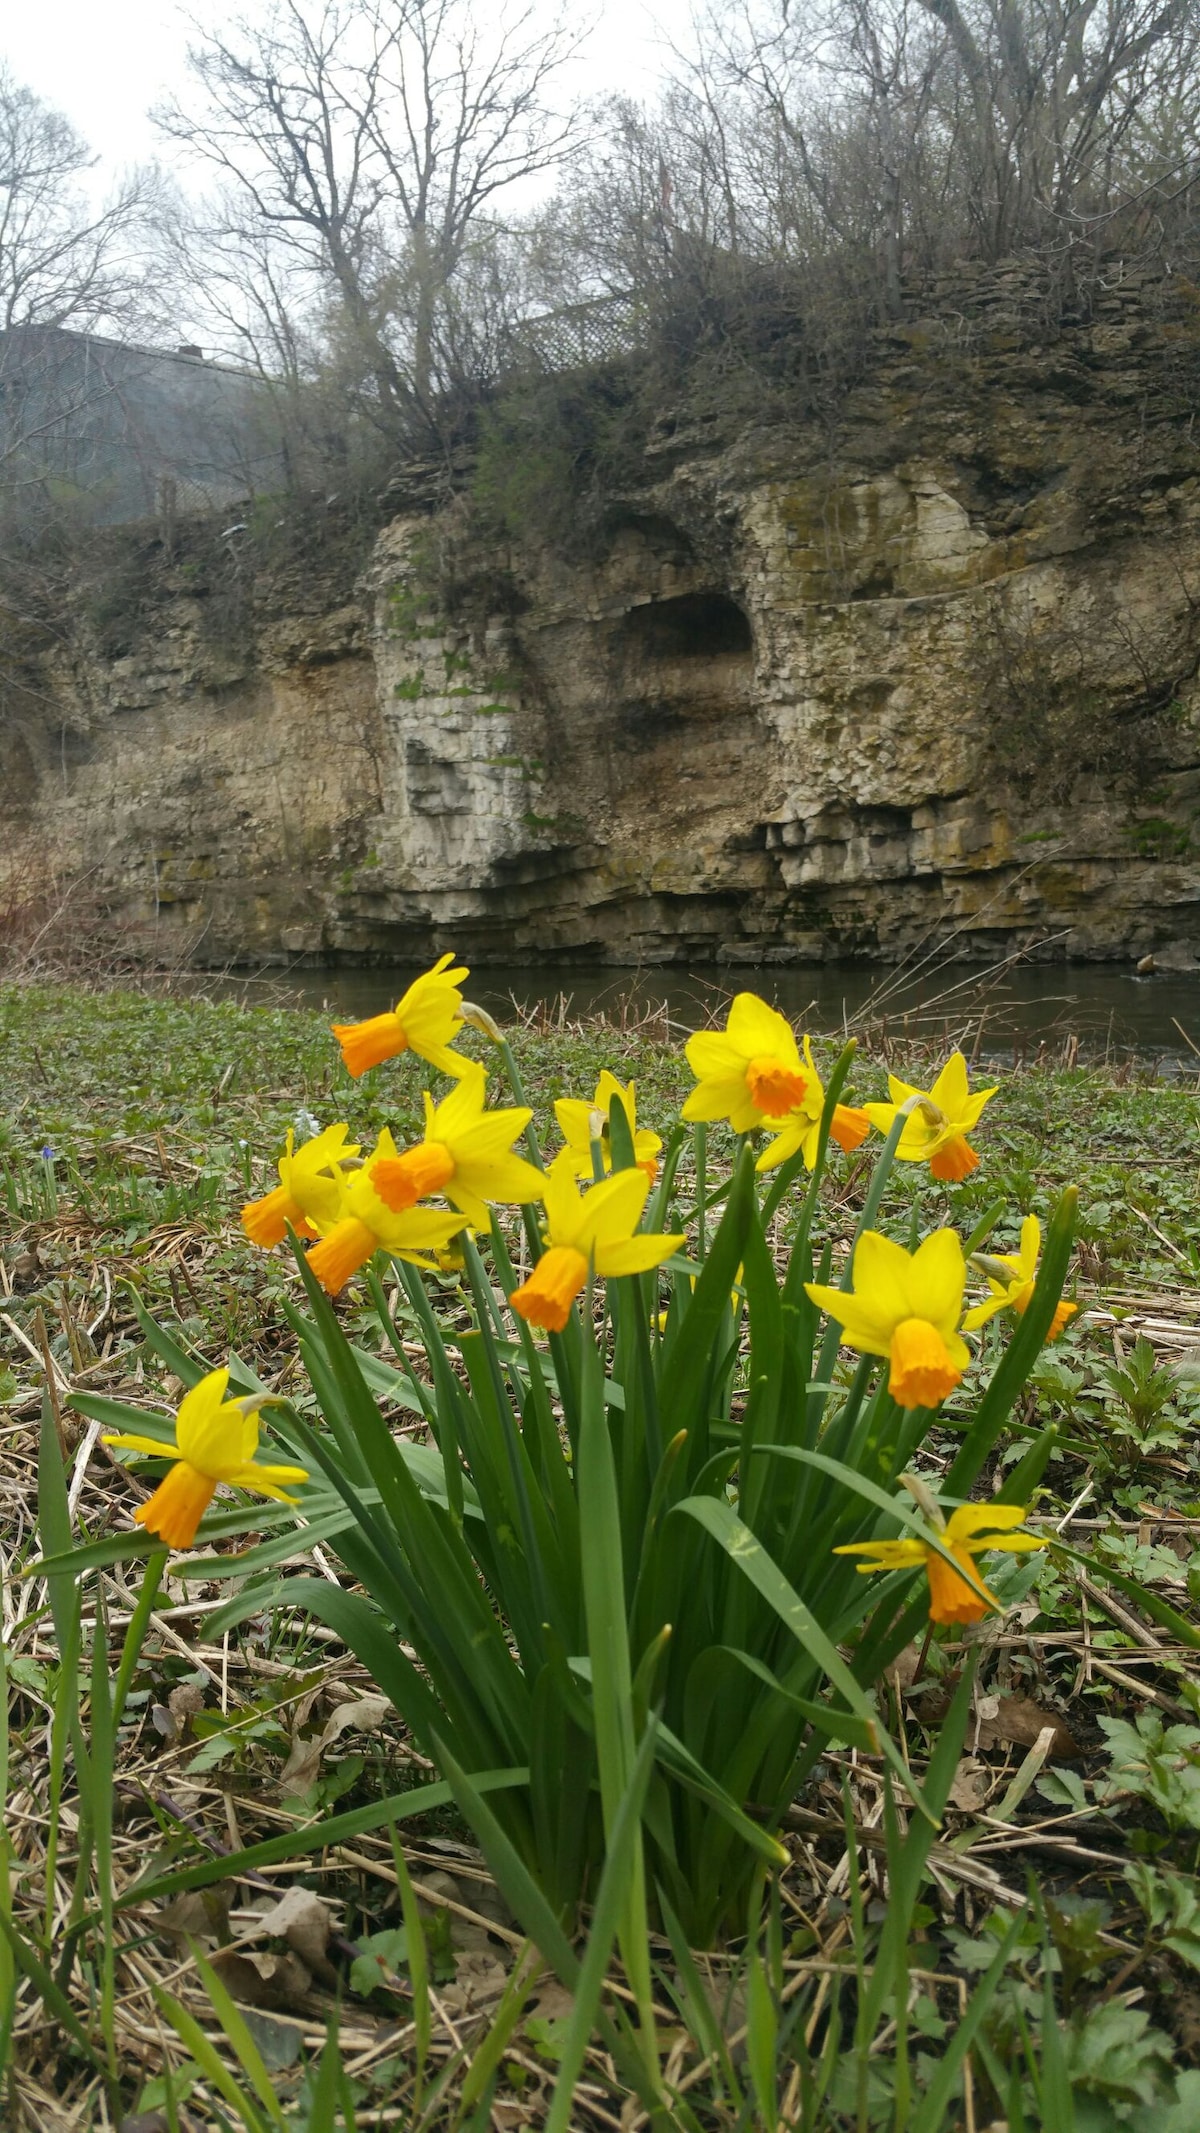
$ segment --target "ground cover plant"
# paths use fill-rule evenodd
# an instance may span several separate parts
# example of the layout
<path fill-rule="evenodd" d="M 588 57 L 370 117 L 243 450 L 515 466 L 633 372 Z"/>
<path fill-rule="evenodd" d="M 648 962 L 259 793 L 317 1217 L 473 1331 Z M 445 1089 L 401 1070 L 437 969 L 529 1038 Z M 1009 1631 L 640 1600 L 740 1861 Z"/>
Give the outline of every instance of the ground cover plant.
<path fill-rule="evenodd" d="M 452 1034 L 491 1082 L 399 1059 L 349 1078 L 321 1018 L 124 995 L 11 987 L 0 996 L 5 1041 L 3 1310 L 9 1899 L 0 1951 L 8 2101 L 16 2123 L 444 2124 L 1159 2125 L 1191 2124 L 1200 1714 L 1193 1683 L 1194 1382 L 1186 1366 L 1197 1240 L 1195 1093 L 1075 1070 L 934 1078 L 952 1045 L 892 1066 L 938 1101 L 892 1115 L 882 1060 L 805 1056 L 768 1023 L 748 1047 L 714 1032 L 687 1067 L 680 1044 L 599 1029 Z M 241 1433 L 227 1477 L 256 1453 L 285 1497 L 219 1496 L 186 1553 L 136 1525 L 165 1469 L 105 1437 L 196 1449 L 188 1388 Z M 458 1200 L 472 1202 L 480 1120 L 501 1113 L 503 1212 L 454 1237 L 455 1182 L 429 1151 L 456 1148 Z M 430 1272 L 375 1257 L 343 1284 L 344 1256 L 380 1171 L 394 1248 L 442 1255 Z M 341 1204 L 304 1210 L 303 1152 L 336 1120 L 333 1154 L 364 1149 Z M 878 1320 L 894 1257 L 867 1280 L 876 1227 L 926 1287 Z M 1087 1309 L 1051 1333 L 1070 1251 L 1068 1185 L 1081 1196 L 1070 1288 Z M 307 1260 L 266 1241 L 290 1182 L 292 1227 L 316 1230 Z M 542 1208 L 524 1172 L 567 1141 Z M 739 1062 L 756 1120 L 726 1101 Z M 289 1130 L 299 1176 L 274 1169 Z M 518 1148 L 531 1109 L 542 1145 Z"/>

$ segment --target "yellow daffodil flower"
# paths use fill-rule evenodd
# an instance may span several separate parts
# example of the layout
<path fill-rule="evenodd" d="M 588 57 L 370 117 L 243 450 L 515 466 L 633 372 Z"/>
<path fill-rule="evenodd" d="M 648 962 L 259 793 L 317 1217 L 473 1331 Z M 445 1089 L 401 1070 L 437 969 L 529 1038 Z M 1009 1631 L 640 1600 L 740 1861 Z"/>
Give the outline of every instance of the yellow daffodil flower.
<path fill-rule="evenodd" d="M 531 1163 L 511 1152 L 513 1142 L 526 1128 L 533 1114 L 527 1107 L 487 1112 L 485 1105 L 487 1075 L 482 1065 L 468 1063 L 456 1088 L 436 1107 L 428 1092 L 425 1096 L 425 1138 L 399 1157 L 378 1157 L 368 1166 L 370 1181 L 380 1198 L 393 1213 L 403 1213 L 431 1194 L 444 1194 L 478 1231 L 489 1228 L 487 1200 L 508 1204 L 526 1204 L 542 1199 L 545 1178 Z"/>
<path fill-rule="evenodd" d="M 784 1017 L 755 994 L 744 992 L 735 996 L 724 1032 L 698 1031 L 688 1041 L 685 1054 L 698 1082 L 681 1109 L 684 1120 L 705 1122 L 727 1119 L 736 1133 L 784 1122 L 790 1113 L 804 1103 L 809 1074 L 802 1063 L 793 1031 Z"/>
<path fill-rule="evenodd" d="M 354 1024 L 331 1026 L 341 1046 L 344 1065 L 355 1078 L 376 1065 L 409 1049 L 452 1077 L 460 1077 L 469 1062 L 448 1048 L 463 1020 L 460 984 L 470 974 L 465 967 L 451 968 L 453 955 L 444 954 L 431 970 L 415 979 L 393 1010 Z"/>
<path fill-rule="evenodd" d="M 348 1280 L 381 1249 L 420 1266 L 432 1267 L 430 1254 L 446 1247 L 451 1237 L 465 1226 L 461 1213 L 448 1214 L 411 1205 L 397 1214 L 384 1200 L 373 1181 L 372 1172 L 380 1162 L 399 1162 L 399 1152 L 390 1133 L 385 1128 L 363 1168 L 345 1177 L 334 1217 L 319 1222 L 321 1241 L 310 1249 L 307 1263 L 329 1295 L 336 1295 Z"/>
<path fill-rule="evenodd" d="M 941 1532 L 944 1545 L 966 1573 L 962 1577 L 928 1542 L 915 1537 L 845 1545 L 832 1551 L 842 1555 L 859 1555 L 869 1558 L 857 1566 L 861 1575 L 919 1565 L 926 1568 L 930 1589 L 930 1618 L 933 1623 L 964 1624 L 979 1620 L 987 1611 L 1001 1612 L 999 1603 L 980 1579 L 972 1558 L 989 1550 L 1015 1553 L 1041 1549 L 1046 1543 L 1030 1533 L 1012 1530 L 1021 1526 L 1028 1512 L 1025 1508 L 1000 1504 L 971 1504 L 955 1510 Z"/>
<path fill-rule="evenodd" d="M 347 1144 L 348 1126 L 336 1123 L 294 1151 L 294 1131 L 288 1130 L 285 1151 L 277 1164 L 280 1186 L 264 1196 L 245 1204 L 241 1214 L 242 1227 L 249 1240 L 266 1250 L 280 1244 L 289 1224 L 300 1237 L 315 1238 L 319 1233 L 314 1218 L 329 1218 L 336 1212 L 341 1188 L 341 1164 L 358 1155 L 360 1144 Z"/>
<path fill-rule="evenodd" d="M 761 1172 L 778 1167 L 798 1151 L 802 1152 L 806 1166 L 811 1172 L 816 1162 L 821 1114 L 824 1103 L 824 1089 L 813 1060 L 810 1039 L 805 1035 L 803 1042 L 805 1087 L 801 1100 L 782 1117 L 767 1117 L 762 1121 L 774 1140 L 760 1155 L 756 1167 Z M 851 1152 L 865 1139 L 869 1130 L 869 1122 L 864 1110 L 838 1103 L 834 1108 L 829 1134 L 844 1151 Z"/>
<path fill-rule="evenodd" d="M 941 1229 L 924 1240 L 913 1254 L 879 1233 L 867 1230 L 859 1239 L 854 1257 L 852 1293 L 817 1284 L 806 1284 L 807 1295 L 841 1327 L 844 1344 L 862 1353 L 889 1359 L 889 1391 L 902 1408 L 936 1407 L 961 1380 L 971 1355 L 959 1332 L 966 1270 L 960 1241 L 954 1230 Z"/>
<path fill-rule="evenodd" d="M 972 1330 L 985 1324 L 1002 1309 L 1010 1309 L 1022 1317 L 1033 1295 L 1041 1243 L 1040 1223 L 1035 1215 L 1030 1214 L 1023 1221 L 1020 1238 L 1020 1249 L 1016 1255 L 972 1254 L 970 1265 L 986 1277 L 991 1294 L 986 1301 L 968 1309 L 963 1322 L 965 1328 Z M 1058 1303 L 1046 1338 L 1048 1342 L 1055 1340 L 1079 1308 L 1075 1303 L 1063 1299 Z"/>
<path fill-rule="evenodd" d="M 622 1085 L 607 1068 L 600 1075 L 591 1105 L 582 1099 L 563 1098 L 555 1101 L 554 1108 L 559 1127 L 574 1159 L 576 1177 L 587 1182 L 593 1178 L 592 1139 L 600 1141 L 605 1174 L 612 1170 L 610 1126 L 611 1104 L 614 1096 L 620 1100 L 629 1124 L 637 1167 L 644 1170 L 651 1186 L 655 1181 L 662 1142 L 660 1136 L 636 1126 L 636 1093 L 634 1084 Z"/>
<path fill-rule="evenodd" d="M 616 1172 L 581 1195 L 575 1177 L 575 1157 L 569 1147 L 559 1152 L 545 1178 L 546 1248 L 527 1280 L 510 1297 L 512 1308 L 530 1324 L 557 1332 L 566 1325 L 573 1299 L 585 1289 L 590 1267 L 603 1277 L 643 1272 L 664 1262 L 684 1241 L 682 1235 L 634 1235 L 651 1185 L 639 1167 Z"/>
<path fill-rule="evenodd" d="M 942 1181 L 956 1182 L 968 1176 L 978 1165 L 979 1157 L 966 1140 L 990 1098 L 997 1092 L 996 1086 L 970 1094 L 966 1061 L 956 1049 L 927 1093 L 889 1074 L 889 1103 L 869 1103 L 862 1108 L 868 1118 L 885 1136 L 890 1132 L 899 1108 L 916 1097 L 895 1152 L 901 1161 L 928 1162 L 932 1176 Z"/>
<path fill-rule="evenodd" d="M 253 1458 L 259 1440 L 258 1408 L 268 1395 L 227 1400 L 228 1368 L 211 1372 L 186 1394 L 176 1413 L 174 1445 L 134 1434 L 104 1435 L 103 1444 L 176 1460 L 152 1496 L 134 1512 L 135 1521 L 176 1549 L 190 1547 L 219 1482 L 250 1489 L 285 1503 L 295 1502 L 284 1486 L 306 1482 L 307 1470 L 293 1465 L 258 1465 Z"/>

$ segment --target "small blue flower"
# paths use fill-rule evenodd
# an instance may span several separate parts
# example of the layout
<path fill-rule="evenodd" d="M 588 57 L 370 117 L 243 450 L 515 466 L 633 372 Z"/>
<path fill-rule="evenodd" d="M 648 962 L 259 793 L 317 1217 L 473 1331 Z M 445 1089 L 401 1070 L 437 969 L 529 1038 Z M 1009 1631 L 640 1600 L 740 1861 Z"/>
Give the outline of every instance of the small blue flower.
<path fill-rule="evenodd" d="M 57 1160 L 56 1151 L 48 1142 L 42 1148 L 40 1152 L 41 1158 L 44 1162 L 51 1163 Z"/>

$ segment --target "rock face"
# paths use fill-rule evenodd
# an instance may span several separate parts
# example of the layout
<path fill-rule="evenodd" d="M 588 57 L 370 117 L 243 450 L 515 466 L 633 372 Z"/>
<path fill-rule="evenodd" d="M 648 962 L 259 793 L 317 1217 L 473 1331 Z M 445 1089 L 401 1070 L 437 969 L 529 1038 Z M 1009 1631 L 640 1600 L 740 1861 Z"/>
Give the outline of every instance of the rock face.
<path fill-rule="evenodd" d="M 477 961 L 786 962 L 836 955 L 901 956 L 924 944 L 980 960 L 1028 946 L 1043 955 L 1193 962 L 1200 947 L 1200 447 L 1190 417 L 1200 364 L 1198 305 L 1186 287 L 1115 287 L 1089 319 L 1046 334 L 994 283 L 982 297 L 882 336 L 866 382 L 849 396 L 839 435 L 777 423 L 722 444 L 664 421 L 649 442 L 643 483 L 614 502 L 588 551 L 531 533 L 517 548 L 470 533 L 461 504 L 402 512 L 383 531 L 353 593 L 302 581 L 233 646 L 214 656 L 185 566 L 163 569 L 155 607 L 121 657 L 101 657 L 82 622 L 42 669 L 42 695 L 14 698 L 0 733 L 0 872 L 83 881 L 115 922 L 187 938 L 199 959 L 420 955 L 452 945 Z M 432 552 L 454 557 L 452 604 Z"/>

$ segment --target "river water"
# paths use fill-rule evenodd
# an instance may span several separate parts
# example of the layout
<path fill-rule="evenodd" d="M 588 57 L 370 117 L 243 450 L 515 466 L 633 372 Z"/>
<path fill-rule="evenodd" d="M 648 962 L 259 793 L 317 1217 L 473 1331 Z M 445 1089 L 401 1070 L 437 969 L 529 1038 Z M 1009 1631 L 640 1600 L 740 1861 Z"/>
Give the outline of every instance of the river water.
<path fill-rule="evenodd" d="M 993 968 L 940 962 L 925 969 L 880 964 L 833 962 L 780 968 L 663 969 L 491 966 L 474 973 L 464 991 L 502 1020 L 519 1010 L 572 1020 L 602 1012 L 620 1023 L 665 1015 L 675 1030 L 691 1030 L 723 1019 L 731 995 L 742 988 L 756 991 L 797 1020 L 824 1032 L 884 1023 L 894 1032 L 956 1039 L 987 1055 L 1013 1050 L 1027 1057 L 1043 1045 L 1057 1054 L 1076 1037 L 1085 1056 L 1165 1055 L 1200 1070 L 1200 973 L 1137 975 L 1130 967 L 1090 964 L 1043 964 Z M 390 1008 L 416 972 L 414 965 L 330 968 L 227 978 L 219 989 L 250 1002 L 304 1005 L 356 1019 Z"/>

